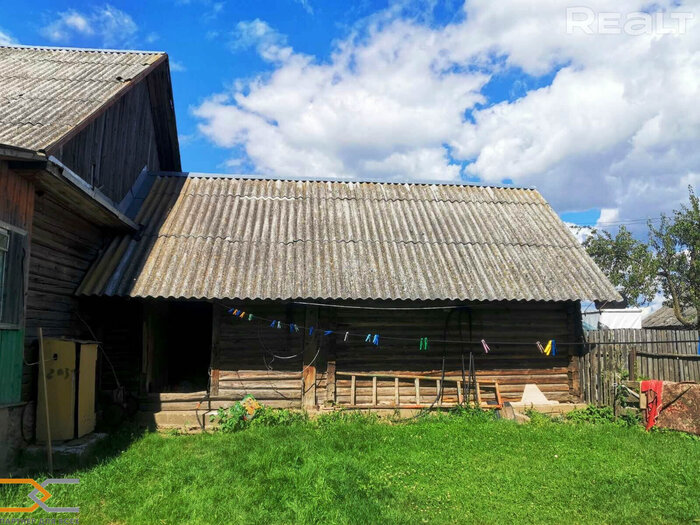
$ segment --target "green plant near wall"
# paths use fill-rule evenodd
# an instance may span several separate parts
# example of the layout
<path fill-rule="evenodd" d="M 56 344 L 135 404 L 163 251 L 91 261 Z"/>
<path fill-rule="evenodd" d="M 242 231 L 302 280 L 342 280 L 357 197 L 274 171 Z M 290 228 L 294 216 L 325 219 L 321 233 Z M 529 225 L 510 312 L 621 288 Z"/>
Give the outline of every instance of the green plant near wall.
<path fill-rule="evenodd" d="M 219 408 L 216 415 L 211 416 L 211 421 L 218 423 L 220 431 L 226 433 L 237 432 L 252 427 L 262 427 L 287 426 L 308 421 L 308 413 L 286 409 L 273 409 L 262 405 L 251 395 L 247 395 L 240 401 L 227 408 Z"/>

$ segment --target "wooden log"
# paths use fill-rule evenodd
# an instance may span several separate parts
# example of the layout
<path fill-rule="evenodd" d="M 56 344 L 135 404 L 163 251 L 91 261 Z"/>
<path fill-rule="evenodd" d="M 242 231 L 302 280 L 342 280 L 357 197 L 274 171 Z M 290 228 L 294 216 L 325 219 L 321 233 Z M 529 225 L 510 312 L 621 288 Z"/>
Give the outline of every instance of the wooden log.
<path fill-rule="evenodd" d="M 351 380 L 351 397 L 350 395 L 352 405 L 355 405 L 356 401 L 356 377 L 352 375 Z"/>
<path fill-rule="evenodd" d="M 420 405 L 420 379 L 421 378 L 417 377 L 414 379 L 415 383 L 415 401 L 417 405 Z"/>
<path fill-rule="evenodd" d="M 372 379 L 372 403 L 373 405 L 377 405 L 377 378 L 375 375 Z"/>
<path fill-rule="evenodd" d="M 399 378 L 395 378 L 394 395 L 394 401 L 396 406 L 400 405 L 400 395 L 399 382 Z"/>
<path fill-rule="evenodd" d="M 221 328 L 223 321 L 223 308 L 222 308 L 214 304 L 212 312 L 212 338 L 211 345 L 210 370 L 209 391 L 210 395 L 214 396 L 218 395 L 220 376 L 220 372 L 218 364 L 220 355 L 221 345 Z"/>
<path fill-rule="evenodd" d="M 335 403 L 336 401 L 336 364 L 335 360 L 331 360 L 329 359 L 327 363 L 326 378 L 326 400 Z"/>

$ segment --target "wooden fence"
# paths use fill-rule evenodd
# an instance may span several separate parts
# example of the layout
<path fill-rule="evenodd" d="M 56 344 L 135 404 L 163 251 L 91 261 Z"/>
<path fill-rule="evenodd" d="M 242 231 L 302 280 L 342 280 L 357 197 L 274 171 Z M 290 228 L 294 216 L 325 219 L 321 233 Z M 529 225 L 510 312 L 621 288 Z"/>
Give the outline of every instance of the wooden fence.
<path fill-rule="evenodd" d="M 585 333 L 586 343 L 579 358 L 579 366 L 581 393 L 585 402 L 601 405 L 613 405 L 615 400 L 616 386 L 622 380 L 656 379 L 670 381 L 691 381 L 700 382 L 700 356 L 698 350 L 699 331 L 626 329 L 589 331 Z"/>

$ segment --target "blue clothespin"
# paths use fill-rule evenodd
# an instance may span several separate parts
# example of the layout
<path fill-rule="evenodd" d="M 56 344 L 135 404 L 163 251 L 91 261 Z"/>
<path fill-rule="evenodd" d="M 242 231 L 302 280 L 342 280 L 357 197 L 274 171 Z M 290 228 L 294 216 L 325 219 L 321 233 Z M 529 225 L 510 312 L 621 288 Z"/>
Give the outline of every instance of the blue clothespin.
<path fill-rule="evenodd" d="M 327 330 L 324 332 L 324 336 L 330 335 L 332 332 L 331 330 Z"/>
<path fill-rule="evenodd" d="M 366 342 L 370 342 L 371 338 L 371 334 L 367 334 L 365 341 Z"/>
<path fill-rule="evenodd" d="M 375 334 L 373 339 L 372 342 L 375 346 L 378 346 L 379 344 L 379 334 Z"/>
<path fill-rule="evenodd" d="M 309 335 L 312 335 L 314 330 L 314 327 L 310 327 L 309 330 Z"/>
<path fill-rule="evenodd" d="M 276 324 L 276 322 L 274 319 L 269 326 L 274 328 Z"/>
<path fill-rule="evenodd" d="M 294 324 L 292 323 L 290 323 L 289 328 L 290 333 L 292 333 L 294 330 Z"/>
<path fill-rule="evenodd" d="M 231 314 L 234 312 L 234 309 L 232 308 L 228 310 L 228 313 Z"/>
<path fill-rule="evenodd" d="M 552 345 L 551 346 L 551 352 L 552 356 L 556 356 L 556 344 L 555 340 L 551 340 Z"/>

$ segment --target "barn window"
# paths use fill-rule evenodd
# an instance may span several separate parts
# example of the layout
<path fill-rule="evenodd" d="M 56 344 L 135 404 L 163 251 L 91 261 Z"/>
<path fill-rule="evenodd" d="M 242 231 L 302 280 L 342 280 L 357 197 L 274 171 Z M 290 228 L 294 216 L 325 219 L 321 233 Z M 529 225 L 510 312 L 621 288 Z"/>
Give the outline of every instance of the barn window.
<path fill-rule="evenodd" d="M 26 235 L 17 231 L 0 227 L 0 325 L 6 327 L 20 327 L 24 305 L 24 272 L 26 248 Z"/>

